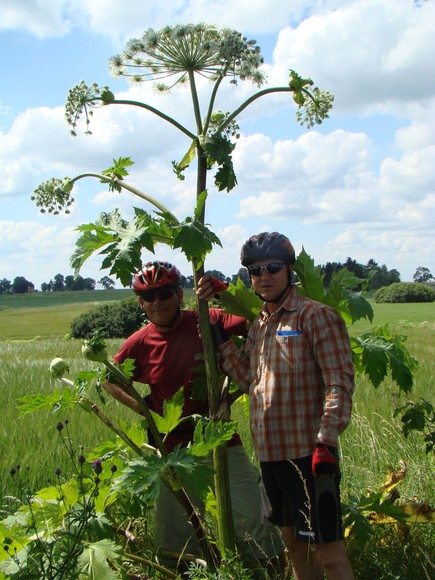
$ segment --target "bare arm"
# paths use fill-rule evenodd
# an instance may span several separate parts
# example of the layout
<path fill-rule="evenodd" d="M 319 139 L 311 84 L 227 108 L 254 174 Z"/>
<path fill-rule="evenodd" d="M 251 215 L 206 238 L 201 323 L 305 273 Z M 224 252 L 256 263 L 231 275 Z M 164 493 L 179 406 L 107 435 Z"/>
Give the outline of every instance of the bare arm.
<path fill-rule="evenodd" d="M 115 383 L 110 382 L 106 380 L 102 384 L 102 388 L 114 398 L 121 403 L 136 412 L 141 414 L 141 410 L 137 401 L 131 396 L 119 385 Z"/>

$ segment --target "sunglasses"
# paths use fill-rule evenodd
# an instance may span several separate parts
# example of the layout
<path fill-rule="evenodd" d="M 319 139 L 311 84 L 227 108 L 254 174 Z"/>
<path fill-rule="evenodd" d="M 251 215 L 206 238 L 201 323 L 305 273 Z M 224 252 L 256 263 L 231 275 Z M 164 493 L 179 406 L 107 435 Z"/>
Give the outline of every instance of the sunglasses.
<path fill-rule="evenodd" d="M 265 271 L 272 275 L 277 274 L 283 268 L 285 264 L 281 262 L 273 262 L 264 266 L 258 265 L 254 265 L 248 266 L 248 271 L 251 276 L 257 277 L 261 276 L 262 272 Z"/>
<path fill-rule="evenodd" d="M 142 300 L 149 303 L 154 302 L 157 298 L 163 301 L 169 300 L 177 291 L 175 288 L 168 288 L 160 290 L 154 290 L 142 293 L 141 298 Z"/>

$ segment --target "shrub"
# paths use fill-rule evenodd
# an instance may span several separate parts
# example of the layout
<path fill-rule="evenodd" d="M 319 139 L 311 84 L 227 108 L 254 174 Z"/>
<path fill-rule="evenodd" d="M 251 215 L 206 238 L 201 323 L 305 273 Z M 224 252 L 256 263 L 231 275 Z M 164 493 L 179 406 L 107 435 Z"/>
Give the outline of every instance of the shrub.
<path fill-rule="evenodd" d="M 399 282 L 381 288 L 376 291 L 373 297 L 376 303 L 395 303 L 418 302 L 431 302 L 435 301 L 435 291 L 427 285 L 422 283 L 405 283 Z"/>
<path fill-rule="evenodd" d="M 125 338 L 130 335 L 141 327 L 143 323 L 143 319 L 142 312 L 135 297 L 132 297 L 116 302 L 105 304 L 80 315 L 71 322 L 71 336 L 74 338 L 90 338 L 97 329 L 103 338 Z"/>

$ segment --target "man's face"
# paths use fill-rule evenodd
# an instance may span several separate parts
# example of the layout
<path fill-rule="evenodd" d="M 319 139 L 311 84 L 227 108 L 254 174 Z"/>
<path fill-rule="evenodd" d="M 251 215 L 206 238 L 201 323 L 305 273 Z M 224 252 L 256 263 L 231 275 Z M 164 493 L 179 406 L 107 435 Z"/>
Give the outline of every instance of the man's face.
<path fill-rule="evenodd" d="M 181 288 L 176 289 L 168 287 L 152 290 L 143 294 L 140 298 L 140 303 L 149 320 L 159 327 L 165 328 L 174 323 L 177 311 L 181 305 L 183 294 Z"/>
<path fill-rule="evenodd" d="M 264 301 L 271 301 L 277 298 L 286 288 L 288 284 L 289 266 L 278 261 L 274 261 L 270 260 L 260 260 L 251 265 L 248 269 L 250 273 L 251 280 L 254 291 L 261 296 Z M 269 270 L 260 267 L 268 266 Z"/>

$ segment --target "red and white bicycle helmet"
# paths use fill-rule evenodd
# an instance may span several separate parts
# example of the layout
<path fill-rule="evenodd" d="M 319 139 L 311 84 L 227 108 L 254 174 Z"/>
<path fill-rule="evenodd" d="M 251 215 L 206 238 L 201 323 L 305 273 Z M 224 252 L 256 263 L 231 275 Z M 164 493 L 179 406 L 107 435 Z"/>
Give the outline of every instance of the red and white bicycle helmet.
<path fill-rule="evenodd" d="M 181 275 L 179 271 L 175 266 L 168 262 L 155 261 L 153 262 L 148 262 L 141 271 L 137 272 L 133 278 L 132 284 L 132 288 L 135 293 L 139 295 L 150 290 L 167 286 L 178 287 L 181 282 Z"/>

